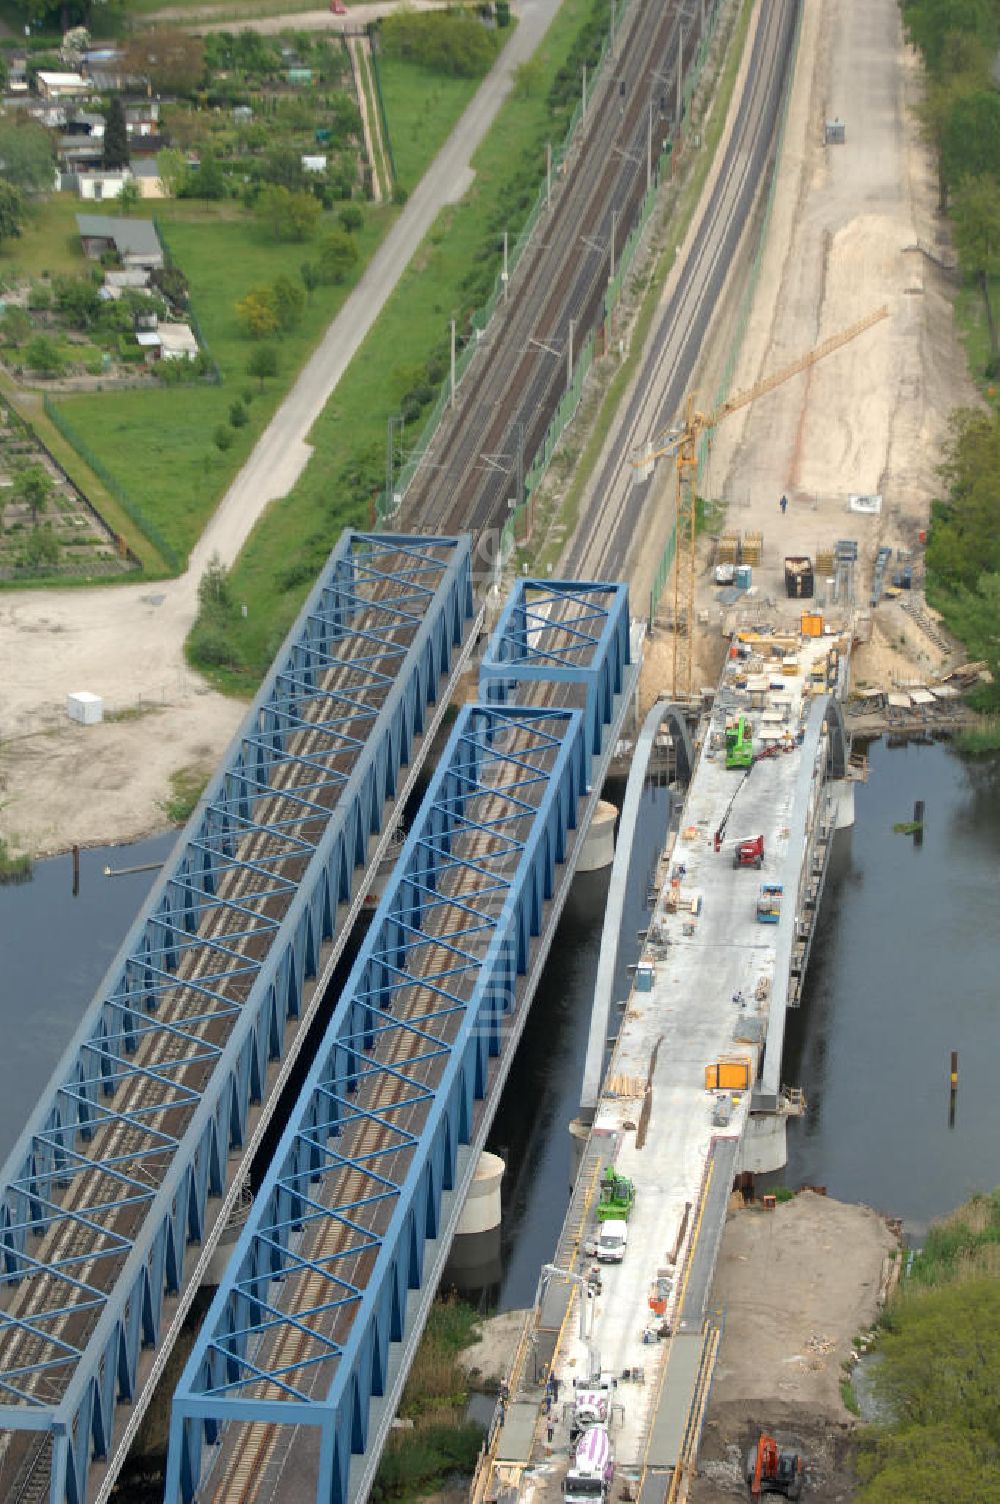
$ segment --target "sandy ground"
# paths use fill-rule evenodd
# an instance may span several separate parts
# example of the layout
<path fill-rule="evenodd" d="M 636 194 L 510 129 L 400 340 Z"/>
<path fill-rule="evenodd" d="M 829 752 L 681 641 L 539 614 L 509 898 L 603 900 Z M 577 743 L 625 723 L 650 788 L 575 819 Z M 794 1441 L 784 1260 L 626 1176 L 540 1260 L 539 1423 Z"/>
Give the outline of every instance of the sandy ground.
<path fill-rule="evenodd" d="M 727 1499 L 747 1497 L 740 1461 L 763 1428 L 803 1454 L 808 1470 L 805 1497 L 823 1504 L 852 1498 L 851 1435 L 856 1422 L 839 1397 L 843 1363 L 849 1360 L 856 1335 L 869 1329 L 876 1315 L 884 1260 L 899 1245 L 883 1218 L 871 1210 L 806 1192 L 766 1213 L 758 1204 L 729 1214 L 713 1294 L 725 1313 L 725 1327 L 713 1380 L 696 1478 L 690 1496 L 695 1504 L 718 1504 Z"/>
<path fill-rule="evenodd" d="M 338 315 L 334 320 L 219 505 L 181 578 L 149 586 L 0 593 L 0 835 L 16 848 L 42 855 L 80 844 L 131 840 L 161 825 L 172 770 L 215 764 L 243 717 L 244 705 L 211 693 L 183 660 L 183 643 L 196 613 L 198 582 L 213 554 L 228 564 L 236 557 L 260 514 L 290 491 L 311 455 L 308 433 L 439 209 L 463 194 L 472 176 L 468 161 L 512 86 L 512 71 L 534 52 L 558 7 L 558 0 L 524 0 L 520 25 Z M 82 729 L 64 717 L 66 694 L 80 689 L 99 694 L 118 721 Z M 136 713 L 152 702 L 162 707 L 155 717 Z"/>
<path fill-rule="evenodd" d="M 526 1314 L 525 1310 L 512 1310 L 487 1319 L 483 1322 L 479 1341 L 462 1351 L 457 1361 L 467 1374 L 473 1387 L 491 1392 L 497 1388 L 501 1379 L 508 1373 L 523 1329 Z"/>
<path fill-rule="evenodd" d="M 914 550 L 919 569 L 918 531 L 926 525 L 949 412 L 977 400 L 954 325 L 949 278 L 913 246 L 940 244 L 948 227 L 936 214 L 937 178 L 912 110 L 922 85 L 917 58 L 904 46 L 896 0 L 813 0 L 804 8 L 796 74 L 786 124 L 781 168 L 757 290 L 731 389 L 745 390 L 881 306 L 890 317 L 719 425 L 702 481 L 703 493 L 728 502 L 726 530 L 762 532 L 765 550 L 744 614 L 775 607 L 794 621 L 800 608 L 784 596 L 783 563 L 786 554 L 814 555 L 843 537 L 859 541 L 856 604 L 866 606 L 877 546 Z M 871 647 L 858 650 L 854 675 L 871 683 L 926 676 L 940 666 L 942 656 L 896 608 L 879 606 Z M 715 682 L 722 615 L 711 579 L 712 552 L 706 546 L 699 557 L 699 608 L 708 614 L 697 656 L 694 687 Z M 882 515 L 871 518 L 849 511 L 849 494 L 882 493 Z M 669 653 L 653 651 L 647 697 L 669 677 Z M 846 123 L 846 145 L 825 147 L 822 122 L 834 116 Z M 720 342 L 708 364 L 721 369 L 728 347 Z M 789 498 L 784 517 L 777 504 L 782 493 Z"/>

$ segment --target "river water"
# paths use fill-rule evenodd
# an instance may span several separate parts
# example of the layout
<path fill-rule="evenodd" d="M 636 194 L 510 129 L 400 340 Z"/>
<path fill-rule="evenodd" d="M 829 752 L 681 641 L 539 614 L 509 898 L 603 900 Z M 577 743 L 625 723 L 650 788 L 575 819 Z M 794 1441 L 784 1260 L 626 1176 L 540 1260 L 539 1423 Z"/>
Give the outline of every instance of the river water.
<path fill-rule="evenodd" d="M 158 874 L 154 870 L 107 878 L 104 866 L 116 868 L 162 862 L 178 837 L 171 831 L 128 846 L 95 848 L 81 851 L 79 896 L 72 897 L 72 862 L 69 854 L 36 863 L 31 882 L 0 887 L 0 1105 L 0 1165 L 5 1160 L 72 1036 L 86 1007 L 114 957 Z"/>
<path fill-rule="evenodd" d="M 1000 1090 L 997 1069 L 1000 1052 L 1000 758 L 962 759 L 946 743 L 891 745 L 882 739 L 869 747 L 870 779 L 857 789 L 855 826 L 836 837 L 801 1009 L 790 1015 L 786 1034 L 785 1081 L 804 1087 L 808 1115 L 789 1127 L 786 1184 L 823 1184 L 836 1197 L 865 1203 L 902 1218 L 911 1241 L 920 1242 L 929 1221 L 953 1208 L 970 1193 L 1000 1185 Z M 894 823 L 910 820 L 918 798 L 927 806 L 922 846 L 891 829 Z M 949 1126 L 949 1056 L 959 1051 L 959 1081 L 954 1126 Z"/>
<path fill-rule="evenodd" d="M 789 1127 L 786 1184 L 826 1184 L 831 1194 L 900 1215 L 917 1242 L 930 1219 L 947 1211 L 972 1191 L 1000 1183 L 995 1151 L 1000 1138 L 1000 998 L 996 984 L 1000 912 L 1000 758 L 965 761 L 943 744 L 891 746 L 880 740 L 870 748 L 871 779 L 857 790 L 857 824 L 837 836 L 802 1007 L 789 1018 L 784 1077 L 807 1093 L 809 1114 Z M 136 845 L 81 853 L 81 895 L 73 899 L 69 856 L 37 864 L 32 882 L 0 889 L 0 1162 L 6 1157 L 157 874 L 106 878 L 102 869 L 162 860 L 176 837 L 168 833 Z M 502 1310 L 532 1300 L 540 1264 L 551 1255 L 568 1199 L 571 1148 L 566 1126 L 576 1113 L 608 878 L 607 872 L 580 876 L 574 884 L 490 1140 L 507 1161 L 500 1280 L 487 1294 Z M 647 792 L 623 929 L 627 953 L 621 958 L 615 997 L 627 993 L 624 965 L 636 956 L 636 931 L 644 927 L 646 889 L 670 809 L 665 789 Z M 922 847 L 891 829 L 923 798 L 927 822 Z M 949 1127 L 948 1052 L 960 1051 L 960 1081 L 954 1127 Z"/>

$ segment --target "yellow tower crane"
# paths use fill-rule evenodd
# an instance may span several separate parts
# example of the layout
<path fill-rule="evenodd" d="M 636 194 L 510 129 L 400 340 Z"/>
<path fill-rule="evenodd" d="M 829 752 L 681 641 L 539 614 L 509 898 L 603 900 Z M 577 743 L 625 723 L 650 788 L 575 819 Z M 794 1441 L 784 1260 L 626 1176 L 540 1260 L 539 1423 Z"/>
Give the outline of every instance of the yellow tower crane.
<path fill-rule="evenodd" d="M 672 454 L 675 458 L 675 526 L 673 692 L 690 693 L 692 677 L 696 543 L 696 487 L 698 466 L 697 447 L 702 434 L 713 430 L 722 420 L 828 356 L 889 315 L 884 306 L 826 340 L 785 367 L 731 397 L 707 414 L 696 409 L 693 395 L 688 395 L 684 423 L 660 435 L 651 446 L 632 460 L 640 481 L 649 478 L 658 459 Z"/>

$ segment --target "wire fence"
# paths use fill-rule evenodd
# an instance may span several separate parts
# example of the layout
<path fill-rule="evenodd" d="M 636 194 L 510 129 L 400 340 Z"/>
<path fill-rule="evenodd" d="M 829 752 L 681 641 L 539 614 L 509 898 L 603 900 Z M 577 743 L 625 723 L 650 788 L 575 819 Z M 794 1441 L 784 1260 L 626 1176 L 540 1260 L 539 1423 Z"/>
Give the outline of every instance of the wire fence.
<path fill-rule="evenodd" d="M 43 407 L 46 415 L 66 441 L 97 476 L 139 530 L 157 550 L 172 573 L 180 573 L 183 563 L 172 546 L 168 543 L 154 523 L 147 517 L 139 506 L 80 435 L 64 414 L 46 395 L 43 401 Z"/>
<path fill-rule="evenodd" d="M 208 341 L 194 308 L 189 299 L 186 311 L 187 320 L 198 343 L 200 350 L 208 362 L 208 367 L 200 378 L 216 385 L 221 385 L 223 380 L 221 371 L 213 355 Z M 153 223 L 164 254 L 166 266 L 177 268 L 178 264 L 172 250 L 161 220 L 154 214 Z"/>
<path fill-rule="evenodd" d="M 368 28 L 370 71 L 379 117 L 383 150 L 389 166 L 391 181 L 388 185 L 390 191 L 395 189 L 398 183 L 398 175 L 383 93 L 379 60 L 378 29 L 376 23 L 369 23 Z"/>

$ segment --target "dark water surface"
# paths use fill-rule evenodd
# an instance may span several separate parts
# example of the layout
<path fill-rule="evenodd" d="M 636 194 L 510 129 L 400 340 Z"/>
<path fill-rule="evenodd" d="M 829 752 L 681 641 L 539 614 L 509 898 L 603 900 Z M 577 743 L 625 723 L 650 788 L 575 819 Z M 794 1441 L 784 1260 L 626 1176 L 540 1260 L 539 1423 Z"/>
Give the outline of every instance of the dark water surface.
<path fill-rule="evenodd" d="M 890 747 L 883 740 L 870 748 L 871 776 L 857 791 L 857 824 L 836 839 L 802 1008 L 788 1018 L 784 1079 L 804 1088 L 810 1107 L 805 1121 L 789 1126 L 787 1184 L 822 1183 L 837 1197 L 863 1201 L 904 1218 L 912 1238 L 973 1191 L 1000 1184 L 1000 758 L 966 761 L 943 744 Z M 72 898 L 69 855 L 37 864 L 32 883 L 0 888 L 0 1162 L 7 1156 L 157 875 L 153 872 L 108 879 L 102 869 L 163 860 L 177 835 L 168 833 L 134 845 L 81 852 L 81 896 Z M 551 1256 L 568 1200 L 571 1148 L 567 1125 L 576 1114 L 609 873 L 576 879 L 491 1136 L 490 1146 L 506 1158 L 501 1282 L 488 1297 L 502 1309 L 531 1302 L 541 1263 Z M 646 925 L 645 890 L 666 829 L 670 799 L 665 789 L 647 791 L 623 928 L 626 943 L 614 996 L 627 994 L 624 965 L 637 957 L 636 932 Z M 892 823 L 910 819 L 916 798 L 927 804 L 923 846 L 892 832 Z M 954 1128 L 949 1127 L 948 1053 L 959 1050 L 960 1080 Z M 620 805 L 622 788 L 609 791 Z"/>
<path fill-rule="evenodd" d="M 527 1305 L 534 1299 L 541 1264 L 552 1258 L 569 1200 L 572 1169 L 572 1145 L 567 1125 L 577 1116 L 610 872 L 611 868 L 575 877 L 491 1132 L 488 1147 L 503 1157 L 508 1164 L 502 1190 L 503 1218 L 501 1237 L 502 1280 L 499 1287 L 484 1293 L 487 1301 L 501 1311 Z M 647 892 L 665 838 L 671 805 L 668 789 L 650 784 L 644 796 L 623 918 L 614 998 L 624 998 L 628 991 L 627 965 L 636 961 L 639 951 L 637 932 L 648 923 Z M 605 796 L 621 807 L 624 785 L 605 789 Z"/>
<path fill-rule="evenodd" d="M 140 908 L 159 873 L 152 871 L 117 877 L 105 877 L 104 866 L 116 868 L 163 861 L 178 837 L 171 831 L 131 845 L 94 848 L 80 852 L 80 893 L 72 897 L 72 860 L 69 854 L 36 863 L 31 882 L 0 888 L 0 1165 L 6 1159 Z"/>
<path fill-rule="evenodd" d="M 787 1184 L 824 1183 L 832 1196 L 867 1203 L 904 1219 L 909 1236 L 919 1242 L 929 1221 L 953 1208 L 972 1192 L 1000 1185 L 1000 792 L 1000 757 L 965 760 L 943 743 L 889 747 L 884 740 L 870 746 L 870 780 L 857 789 L 855 827 L 836 837 L 802 1008 L 788 1017 L 784 1079 L 805 1089 L 809 1109 L 804 1121 L 789 1126 Z M 926 802 L 923 845 L 892 831 L 893 823 L 910 820 L 918 798 Z M 949 1051 L 959 1051 L 959 1087 L 954 1128 L 949 1127 Z"/>

